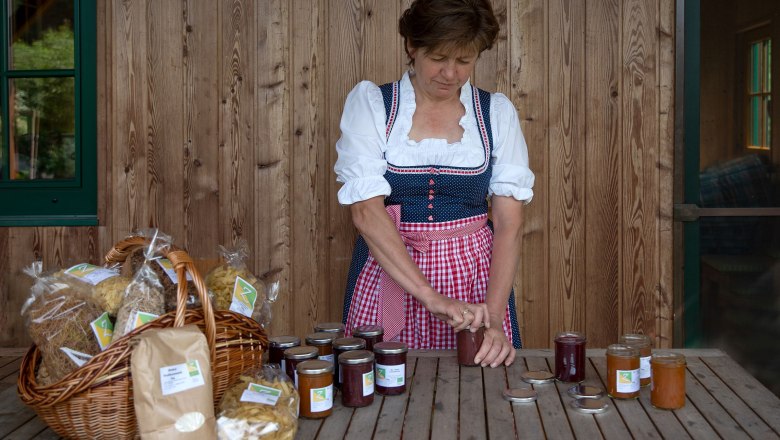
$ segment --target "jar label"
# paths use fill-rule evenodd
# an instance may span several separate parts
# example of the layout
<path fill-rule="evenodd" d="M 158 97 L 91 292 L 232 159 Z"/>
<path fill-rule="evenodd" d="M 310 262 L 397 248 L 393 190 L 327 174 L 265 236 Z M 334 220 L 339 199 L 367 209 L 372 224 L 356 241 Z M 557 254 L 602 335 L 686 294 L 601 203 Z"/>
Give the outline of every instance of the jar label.
<path fill-rule="evenodd" d="M 283 357 L 280 361 L 280 367 L 282 372 L 285 372 L 286 370 L 286 362 L 284 358 Z"/>
<path fill-rule="evenodd" d="M 334 354 L 330 354 L 328 355 L 322 355 L 318 356 L 318 359 L 321 360 L 327 361 L 333 363 L 334 361 Z"/>
<path fill-rule="evenodd" d="M 366 373 L 362 374 L 363 396 L 368 396 L 374 394 L 374 372 L 373 370 Z"/>
<path fill-rule="evenodd" d="M 646 357 L 640 357 L 640 379 L 646 379 L 651 377 L 651 364 L 650 366 L 651 359 L 651 355 Z"/>
<path fill-rule="evenodd" d="M 386 365 L 376 364 L 376 384 L 383 387 L 397 387 L 405 385 L 405 364 L 393 365 Z"/>
<path fill-rule="evenodd" d="M 322 388 L 314 388 L 310 389 L 310 409 L 312 413 L 326 411 L 333 407 L 333 387 L 332 384 Z"/>
<path fill-rule="evenodd" d="M 632 393 L 640 390 L 640 383 L 639 370 L 616 370 L 616 391 L 619 393 Z"/>

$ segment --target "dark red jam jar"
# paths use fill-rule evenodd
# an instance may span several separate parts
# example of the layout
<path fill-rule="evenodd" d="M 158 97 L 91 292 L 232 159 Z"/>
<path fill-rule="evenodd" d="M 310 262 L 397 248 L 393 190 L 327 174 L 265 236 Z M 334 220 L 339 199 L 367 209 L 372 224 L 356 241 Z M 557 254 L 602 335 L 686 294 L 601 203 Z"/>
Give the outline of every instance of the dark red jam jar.
<path fill-rule="evenodd" d="M 381 342 L 374 345 L 375 361 L 375 368 L 376 392 L 385 395 L 396 395 L 404 393 L 406 389 L 405 377 L 406 373 L 406 360 L 408 349 L 406 344 L 401 342 Z"/>
<path fill-rule="evenodd" d="M 338 361 L 342 375 L 342 384 L 341 388 L 342 400 L 343 405 L 347 407 L 364 407 L 372 404 L 374 399 L 374 354 L 366 350 L 353 350 L 344 353 L 338 356 Z"/>
<path fill-rule="evenodd" d="M 481 326 L 476 332 L 472 332 L 468 329 L 461 330 L 456 335 L 458 363 L 462 366 L 478 366 L 479 364 L 475 362 L 475 358 L 478 351 L 482 344 L 484 337 L 484 326 Z"/>
<path fill-rule="evenodd" d="M 562 332 L 557 334 L 554 341 L 555 345 L 555 378 L 562 382 L 580 382 L 585 379 L 586 363 L 586 338 L 584 334 L 577 332 Z"/>
<path fill-rule="evenodd" d="M 366 349 L 366 342 L 362 338 L 339 338 L 333 341 L 333 352 L 335 359 L 338 359 L 341 354 L 349 351 Z M 334 384 L 337 388 L 341 386 L 341 370 L 338 362 L 334 362 Z"/>
<path fill-rule="evenodd" d="M 336 333 L 322 332 L 316 332 L 318 333 L 313 333 L 306 336 L 306 344 L 317 348 L 319 353 L 318 358 L 332 363 L 334 362 L 333 349 L 332 344 L 336 337 Z"/>
<path fill-rule="evenodd" d="M 341 338 L 345 336 L 345 325 L 339 322 L 327 322 L 323 323 L 318 323 L 314 328 L 314 332 L 320 332 L 333 333 L 335 336 L 335 338 Z"/>
<path fill-rule="evenodd" d="M 373 351 L 373 346 L 377 343 L 383 341 L 383 328 L 378 325 L 362 325 L 354 328 L 352 332 L 352 336 L 364 339 L 366 342 L 366 350 Z"/>
<path fill-rule="evenodd" d="M 313 360 L 317 359 L 319 353 L 317 347 L 302 346 L 290 348 L 284 351 L 284 356 L 286 364 L 285 369 L 286 374 L 293 380 L 297 388 L 298 385 L 297 374 L 296 368 L 298 363 L 308 360 Z"/>
<path fill-rule="evenodd" d="M 268 364 L 279 364 L 282 370 L 285 371 L 284 351 L 289 348 L 300 346 L 301 341 L 299 337 L 290 335 L 286 335 L 282 336 L 277 336 L 269 338 L 269 355 Z"/>

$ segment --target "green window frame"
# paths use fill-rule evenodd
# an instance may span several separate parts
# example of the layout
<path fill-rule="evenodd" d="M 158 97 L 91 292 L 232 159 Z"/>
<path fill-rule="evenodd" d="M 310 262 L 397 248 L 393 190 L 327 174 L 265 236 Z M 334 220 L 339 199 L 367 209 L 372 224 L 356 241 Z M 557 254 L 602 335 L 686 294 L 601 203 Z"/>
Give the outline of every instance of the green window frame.
<path fill-rule="evenodd" d="M 97 177 L 96 44 L 96 0 L 74 0 L 74 64 L 72 69 L 34 70 L 11 70 L 9 64 L 9 53 L 11 46 L 10 12 L 12 0 L 1 0 L 2 18 L 0 25 L 0 109 L 2 129 L 2 146 L 0 170 L 0 226 L 64 226 L 97 225 Z M 10 165 L 10 109 L 9 98 L 10 82 L 19 78 L 59 78 L 74 77 L 75 101 L 75 172 L 73 178 L 53 180 L 12 180 L 9 175 Z"/>

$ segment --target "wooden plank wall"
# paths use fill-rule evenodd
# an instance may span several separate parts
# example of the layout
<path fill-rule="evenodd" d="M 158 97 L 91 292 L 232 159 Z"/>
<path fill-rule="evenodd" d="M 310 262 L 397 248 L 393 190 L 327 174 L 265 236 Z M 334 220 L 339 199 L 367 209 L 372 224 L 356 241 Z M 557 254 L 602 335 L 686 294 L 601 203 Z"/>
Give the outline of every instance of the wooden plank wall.
<path fill-rule="evenodd" d="M 280 281 L 281 295 L 274 307 L 273 334 L 307 334 L 315 322 L 340 319 L 344 286 L 355 233 L 346 208 L 338 206 L 333 168 L 340 113 L 347 93 L 361 78 L 380 83 L 399 78 L 407 62 L 397 31 L 397 19 L 411 0 L 176 0 L 119 0 L 99 3 L 99 99 L 100 227 L 0 228 L 0 346 L 27 345 L 18 311 L 30 286 L 20 270 L 38 257 L 50 268 L 85 260 L 97 263 L 110 246 L 137 228 L 155 226 L 169 233 L 196 258 L 216 258 L 216 246 L 243 237 L 253 245 L 251 268 L 268 281 Z M 518 107 L 536 176 L 535 199 L 526 209 L 522 261 L 515 286 L 525 346 L 548 347 L 557 330 L 585 330 L 592 348 L 613 343 L 623 331 L 652 334 L 658 346 L 672 345 L 671 234 L 673 51 L 674 0 L 493 0 L 502 27 L 496 46 L 482 56 L 472 79 L 478 86 L 506 94 Z"/>

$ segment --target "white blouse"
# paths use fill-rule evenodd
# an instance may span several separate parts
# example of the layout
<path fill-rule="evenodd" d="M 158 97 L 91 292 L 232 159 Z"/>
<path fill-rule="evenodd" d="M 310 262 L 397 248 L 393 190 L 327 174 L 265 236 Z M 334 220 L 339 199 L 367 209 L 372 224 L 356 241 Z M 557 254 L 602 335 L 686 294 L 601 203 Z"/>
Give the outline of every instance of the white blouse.
<path fill-rule="evenodd" d="M 469 81 L 461 88 L 460 100 L 466 110 L 459 123 L 465 131 L 460 142 L 448 143 L 446 139 L 430 138 L 417 142 L 408 138 L 416 105 L 415 94 L 407 71 L 400 82 L 400 99 L 396 120 L 389 139 L 385 137 L 385 110 L 382 94 L 378 86 L 370 81 L 363 81 L 354 87 L 347 97 L 340 124 L 342 134 L 336 145 L 338 156 L 334 169 L 337 175 L 337 181 L 344 184 L 337 193 L 340 204 L 347 205 L 382 195 L 387 196 L 391 194 L 391 187 L 384 177 L 388 163 L 399 166 L 439 165 L 446 167 L 478 167 L 484 163 L 484 152 L 471 101 L 472 87 Z M 510 196 L 519 201 L 530 202 L 533 196 L 534 175 L 528 165 L 528 155 L 526 142 L 522 133 L 517 112 L 509 99 L 501 93 L 492 93 L 490 105 L 490 114 L 493 138 L 492 164 L 493 168 L 488 195 Z"/>

